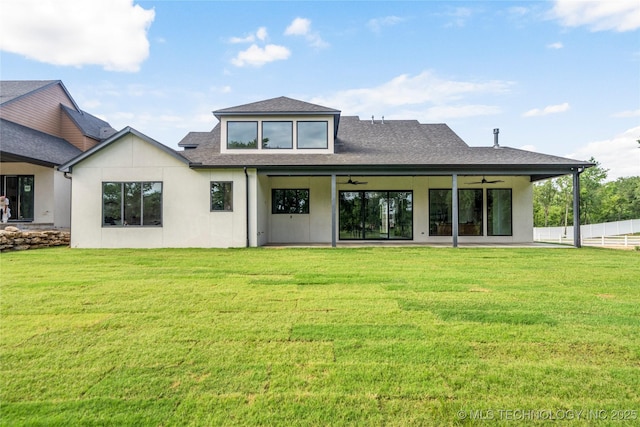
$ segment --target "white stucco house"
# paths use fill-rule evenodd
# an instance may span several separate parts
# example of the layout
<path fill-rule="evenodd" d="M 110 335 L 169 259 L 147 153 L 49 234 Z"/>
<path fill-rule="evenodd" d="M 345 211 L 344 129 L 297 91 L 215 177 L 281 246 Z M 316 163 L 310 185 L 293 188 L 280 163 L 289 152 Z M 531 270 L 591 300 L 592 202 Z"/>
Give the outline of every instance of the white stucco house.
<path fill-rule="evenodd" d="M 392 241 L 399 244 L 529 243 L 533 241 L 533 182 L 570 173 L 574 178 L 574 204 L 578 204 L 579 174 L 591 163 L 500 146 L 495 131 L 494 146 L 470 147 L 445 124 L 422 124 L 415 120 L 365 120 L 352 116 L 341 116 L 341 111 L 285 97 L 281 97 L 214 111 L 219 122 L 211 132 L 190 132 L 179 144 L 182 150 L 173 150 L 129 127 L 58 167 L 72 179 L 71 247 L 89 248 L 238 247 L 278 244 L 319 244 L 334 245 Z"/>

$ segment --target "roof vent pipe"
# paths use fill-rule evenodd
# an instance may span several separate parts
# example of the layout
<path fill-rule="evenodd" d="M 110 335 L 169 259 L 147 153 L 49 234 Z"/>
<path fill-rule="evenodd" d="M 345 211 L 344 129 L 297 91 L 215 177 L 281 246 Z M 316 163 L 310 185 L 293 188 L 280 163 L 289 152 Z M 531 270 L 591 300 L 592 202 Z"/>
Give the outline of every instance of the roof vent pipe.
<path fill-rule="evenodd" d="M 371 118 L 371 124 L 374 124 L 374 115 L 372 115 Z"/>
<path fill-rule="evenodd" d="M 382 116 L 382 120 L 381 123 L 384 124 L 384 116 Z"/>
<path fill-rule="evenodd" d="M 500 148 L 498 140 L 499 128 L 495 128 L 494 130 L 493 128 L 494 140 L 493 148 Z"/>

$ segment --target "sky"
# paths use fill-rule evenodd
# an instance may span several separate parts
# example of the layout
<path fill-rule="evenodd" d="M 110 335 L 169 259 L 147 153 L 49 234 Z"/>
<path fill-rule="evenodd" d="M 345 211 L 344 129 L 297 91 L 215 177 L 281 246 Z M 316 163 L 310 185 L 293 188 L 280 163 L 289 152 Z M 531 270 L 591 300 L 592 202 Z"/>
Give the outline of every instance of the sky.
<path fill-rule="evenodd" d="M 173 149 L 189 131 L 210 131 L 217 122 L 211 111 L 281 96 L 285 96 L 341 110 L 342 115 L 358 115 L 362 119 L 415 119 L 423 123 L 447 123 L 469 146 L 492 146 L 494 128 L 500 128 L 500 145 L 582 160 L 596 159 L 608 172 L 608 180 L 640 175 L 640 37 L 640 0 L 456 1 L 243 1 L 25 0 L 0 0 L 0 79 L 5 80 L 61 80 L 81 109 L 106 120 L 117 130 L 130 126 Z"/>

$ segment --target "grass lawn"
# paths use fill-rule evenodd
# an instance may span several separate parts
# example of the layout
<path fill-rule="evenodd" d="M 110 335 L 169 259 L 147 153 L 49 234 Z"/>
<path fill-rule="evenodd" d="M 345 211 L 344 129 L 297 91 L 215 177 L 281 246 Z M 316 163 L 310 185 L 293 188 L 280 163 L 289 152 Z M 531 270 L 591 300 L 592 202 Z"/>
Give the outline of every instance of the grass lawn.
<path fill-rule="evenodd" d="M 524 249 L 518 248 L 375 248 L 116 250 L 46 249 L 0 254 L 0 425 L 115 425 L 119 426 L 228 425 L 521 425 L 554 421 L 560 425 L 638 425 L 640 421 L 640 252 L 588 248 Z"/>

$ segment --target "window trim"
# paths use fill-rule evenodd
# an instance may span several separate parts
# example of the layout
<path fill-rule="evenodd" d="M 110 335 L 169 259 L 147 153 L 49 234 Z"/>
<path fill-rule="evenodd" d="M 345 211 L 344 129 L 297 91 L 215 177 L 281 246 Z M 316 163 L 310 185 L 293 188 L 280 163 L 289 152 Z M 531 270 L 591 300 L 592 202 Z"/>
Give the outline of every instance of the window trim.
<path fill-rule="evenodd" d="M 233 212 L 233 181 L 210 181 L 210 212 Z M 214 209 L 213 200 L 213 190 L 214 184 L 229 184 L 230 188 L 228 192 L 230 193 L 230 205 L 228 209 L 223 206 L 223 209 Z M 226 189 L 223 197 L 223 201 L 224 201 L 226 194 Z"/>
<path fill-rule="evenodd" d="M 164 221 L 163 215 L 164 197 L 164 188 L 163 181 L 102 181 L 101 186 L 101 197 L 102 201 L 101 206 L 101 228 L 127 228 L 132 227 L 137 228 L 148 227 L 157 228 L 162 228 Z M 159 184 L 161 188 L 159 192 L 161 196 L 159 212 L 160 219 L 159 224 L 144 224 L 144 209 L 145 193 L 143 188 L 144 184 Z M 106 184 L 120 184 L 120 199 L 119 203 L 120 207 L 120 220 L 121 224 L 107 224 L 105 221 L 105 208 L 104 189 Z M 140 218 L 140 224 L 135 224 L 131 225 L 125 223 L 125 205 L 126 205 L 124 188 L 125 184 L 140 184 L 140 210 L 139 214 Z"/>

